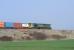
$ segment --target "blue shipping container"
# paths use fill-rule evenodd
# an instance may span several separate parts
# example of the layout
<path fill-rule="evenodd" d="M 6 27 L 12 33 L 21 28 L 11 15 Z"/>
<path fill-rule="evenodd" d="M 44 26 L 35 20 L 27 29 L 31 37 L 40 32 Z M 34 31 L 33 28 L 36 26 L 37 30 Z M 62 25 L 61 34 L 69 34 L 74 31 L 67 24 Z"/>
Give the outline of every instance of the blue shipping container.
<path fill-rule="evenodd" d="M 6 28 L 12 28 L 13 27 L 13 23 L 9 22 L 5 22 L 4 24 Z"/>

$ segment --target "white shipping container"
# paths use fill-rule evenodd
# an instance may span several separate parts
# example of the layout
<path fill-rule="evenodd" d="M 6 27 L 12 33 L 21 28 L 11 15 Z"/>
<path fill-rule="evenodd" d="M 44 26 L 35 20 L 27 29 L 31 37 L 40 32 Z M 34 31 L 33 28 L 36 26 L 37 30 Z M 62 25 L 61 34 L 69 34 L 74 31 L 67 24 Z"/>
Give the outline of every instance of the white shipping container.
<path fill-rule="evenodd" d="M 22 24 L 22 27 L 29 27 L 29 24 Z"/>

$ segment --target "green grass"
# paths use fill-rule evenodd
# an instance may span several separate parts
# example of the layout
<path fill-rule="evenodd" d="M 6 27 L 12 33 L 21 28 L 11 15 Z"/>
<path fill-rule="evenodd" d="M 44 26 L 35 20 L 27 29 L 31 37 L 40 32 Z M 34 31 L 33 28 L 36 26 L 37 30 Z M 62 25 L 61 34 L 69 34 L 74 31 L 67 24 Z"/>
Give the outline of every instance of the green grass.
<path fill-rule="evenodd" d="M 40 41 L 35 40 L 33 41 L 28 41 L 14 42 L 0 42 L 0 50 L 74 50 L 74 40 L 60 40 L 50 41 L 46 41 L 42 40 L 44 41 L 38 40 Z"/>

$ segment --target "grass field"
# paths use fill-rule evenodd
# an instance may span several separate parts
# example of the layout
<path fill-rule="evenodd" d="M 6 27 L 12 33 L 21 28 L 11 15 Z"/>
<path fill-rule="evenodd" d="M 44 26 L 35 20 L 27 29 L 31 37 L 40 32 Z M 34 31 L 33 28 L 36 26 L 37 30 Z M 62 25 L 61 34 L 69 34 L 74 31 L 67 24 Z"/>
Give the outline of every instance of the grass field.
<path fill-rule="evenodd" d="M 42 40 L 44 41 L 38 40 L 40 41 L 33 40 L 35 41 L 28 41 L 14 42 L 0 42 L 0 50 L 74 50 L 74 40 L 60 40 L 50 41 L 46 41 Z"/>

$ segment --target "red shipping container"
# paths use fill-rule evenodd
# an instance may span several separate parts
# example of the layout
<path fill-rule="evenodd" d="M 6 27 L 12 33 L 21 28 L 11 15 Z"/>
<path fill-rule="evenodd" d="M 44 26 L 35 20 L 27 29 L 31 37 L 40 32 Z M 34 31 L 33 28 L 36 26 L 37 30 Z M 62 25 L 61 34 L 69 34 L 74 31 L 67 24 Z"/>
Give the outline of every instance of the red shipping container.
<path fill-rule="evenodd" d="M 20 23 L 13 23 L 13 27 L 15 28 L 19 28 L 18 29 L 22 28 L 22 24 Z"/>
<path fill-rule="evenodd" d="M 4 28 L 4 22 L 0 22 L 0 28 Z"/>

